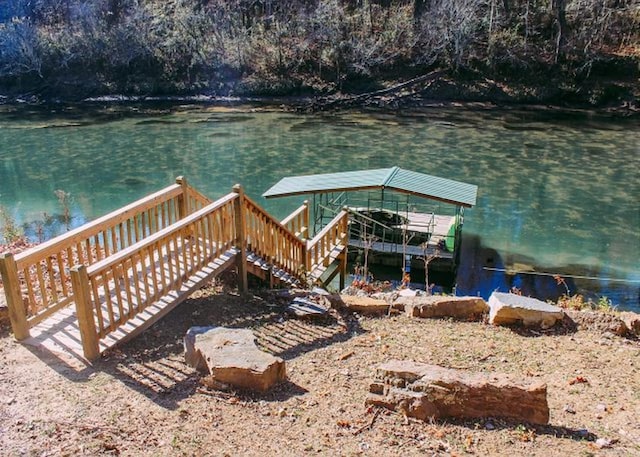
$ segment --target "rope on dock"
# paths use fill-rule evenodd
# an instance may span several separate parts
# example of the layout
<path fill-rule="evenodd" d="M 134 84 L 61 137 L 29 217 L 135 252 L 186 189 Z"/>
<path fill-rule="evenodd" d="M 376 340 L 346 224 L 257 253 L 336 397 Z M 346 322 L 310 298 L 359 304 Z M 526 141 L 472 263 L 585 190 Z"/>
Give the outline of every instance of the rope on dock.
<path fill-rule="evenodd" d="M 581 279 L 596 280 L 600 281 L 617 282 L 625 283 L 640 284 L 640 279 L 637 280 L 631 279 L 608 278 L 578 275 L 572 275 L 556 273 L 525 271 L 511 270 L 499 268 L 483 267 L 484 270 L 488 270 L 492 271 L 503 272 L 509 274 L 523 274 L 555 277 L 557 276 L 565 278 Z"/>

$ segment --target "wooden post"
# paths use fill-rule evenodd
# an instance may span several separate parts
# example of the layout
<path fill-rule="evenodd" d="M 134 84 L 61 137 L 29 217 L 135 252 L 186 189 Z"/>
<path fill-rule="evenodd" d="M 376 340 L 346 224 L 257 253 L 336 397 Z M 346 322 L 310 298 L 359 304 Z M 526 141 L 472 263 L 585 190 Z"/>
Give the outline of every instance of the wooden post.
<path fill-rule="evenodd" d="M 184 218 L 188 215 L 190 210 L 189 205 L 188 186 L 187 179 L 182 176 L 176 177 L 176 183 L 182 187 L 182 195 L 178 197 L 179 209 L 180 215 L 179 213 L 180 219 Z"/>
<path fill-rule="evenodd" d="M 340 262 L 340 268 L 339 285 L 339 289 L 340 293 L 345 287 L 345 284 L 347 272 L 347 255 L 346 248 L 341 255 Z"/>
<path fill-rule="evenodd" d="M 89 279 L 85 265 L 76 265 L 71 270 L 71 276 L 75 302 L 84 355 L 87 360 L 92 361 L 98 359 L 100 355 L 98 335 L 96 328 L 92 303 L 90 297 L 90 293 Z"/>
<path fill-rule="evenodd" d="M 244 209 L 245 205 L 244 192 L 242 186 L 237 183 L 233 188 L 233 192 L 238 194 L 238 197 L 234 203 L 236 230 L 236 242 L 239 253 L 237 257 L 238 285 L 239 291 L 243 294 L 248 293 L 247 264 L 247 252 L 245 228 L 245 218 Z"/>
<path fill-rule="evenodd" d="M 307 277 L 311 271 L 311 264 L 312 266 L 311 257 L 311 253 L 309 247 L 309 240 L 306 240 L 304 246 L 304 253 L 303 253 L 305 265 L 304 263 L 305 273 Z"/>
<path fill-rule="evenodd" d="M 16 263 L 13 254 L 9 253 L 0 254 L 0 272 L 4 287 L 10 319 L 15 338 L 20 341 L 30 337 L 29 329 L 26 317 L 26 311 L 22 297 L 20 283 L 18 276 Z"/>
<path fill-rule="evenodd" d="M 303 232 L 301 229 L 301 235 L 303 239 L 308 239 L 310 234 L 309 221 L 310 223 L 309 210 L 309 202 L 308 200 L 304 200 L 303 204 L 304 208 L 302 217 L 302 221 L 305 228 Z"/>

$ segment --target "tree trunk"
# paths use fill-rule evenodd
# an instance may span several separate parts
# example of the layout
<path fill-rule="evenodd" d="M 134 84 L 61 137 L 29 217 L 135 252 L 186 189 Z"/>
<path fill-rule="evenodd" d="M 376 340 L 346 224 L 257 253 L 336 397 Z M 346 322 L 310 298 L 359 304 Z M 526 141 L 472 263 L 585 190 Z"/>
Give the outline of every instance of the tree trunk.
<path fill-rule="evenodd" d="M 567 29 L 566 18 L 566 0 L 552 0 L 551 6 L 554 18 L 554 23 L 556 30 L 556 41 L 555 62 L 556 64 L 564 59 L 564 51 L 566 40 Z"/>

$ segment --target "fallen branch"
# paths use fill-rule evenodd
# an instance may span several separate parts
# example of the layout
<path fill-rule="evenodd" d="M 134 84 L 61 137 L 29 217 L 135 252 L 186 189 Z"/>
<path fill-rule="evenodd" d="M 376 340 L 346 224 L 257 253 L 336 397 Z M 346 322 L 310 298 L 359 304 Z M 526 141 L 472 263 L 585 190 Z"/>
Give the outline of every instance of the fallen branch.
<path fill-rule="evenodd" d="M 380 413 L 380 409 L 377 409 L 374 414 L 369 423 L 366 424 L 353 432 L 354 437 L 355 436 L 361 433 L 366 430 L 371 429 L 375 421 Z"/>
<path fill-rule="evenodd" d="M 433 80 L 442 76 L 447 72 L 444 70 L 438 70 L 395 85 L 390 87 L 366 93 L 345 97 L 338 97 L 325 101 L 319 100 L 307 108 L 312 111 L 320 111 L 338 107 L 346 107 L 377 97 L 394 93 L 411 86 Z"/>

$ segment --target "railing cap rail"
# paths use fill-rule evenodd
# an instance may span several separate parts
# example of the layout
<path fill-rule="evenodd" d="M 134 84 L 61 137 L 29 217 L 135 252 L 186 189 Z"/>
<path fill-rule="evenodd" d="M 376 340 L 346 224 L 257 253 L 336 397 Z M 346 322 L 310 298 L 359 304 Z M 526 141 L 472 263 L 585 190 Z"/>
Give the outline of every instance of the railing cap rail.
<path fill-rule="evenodd" d="M 308 209 L 308 201 L 305 200 L 301 206 L 295 210 L 284 219 L 281 222 L 282 225 L 286 226 L 286 224 L 293 220 L 296 217 Z"/>
<path fill-rule="evenodd" d="M 244 197 L 245 201 L 255 208 L 262 214 L 268 217 L 268 218 L 278 229 L 286 234 L 290 237 L 293 242 L 299 244 L 300 246 L 304 246 L 304 242 L 301 240 L 284 225 L 279 221 L 272 216 L 267 212 L 260 206 L 245 194 Z"/>
<path fill-rule="evenodd" d="M 212 212 L 237 198 L 238 194 L 232 192 L 171 225 L 108 257 L 88 267 L 87 272 L 90 277 L 119 263 L 124 259 L 141 250 L 155 243 L 168 235 L 180 230 L 207 214 Z"/>
<path fill-rule="evenodd" d="M 324 237 L 328 234 L 333 227 L 335 225 L 341 220 L 349 214 L 346 210 L 342 210 L 311 240 L 309 240 L 307 247 L 309 249 L 313 248 L 315 244 L 316 244 Z"/>

